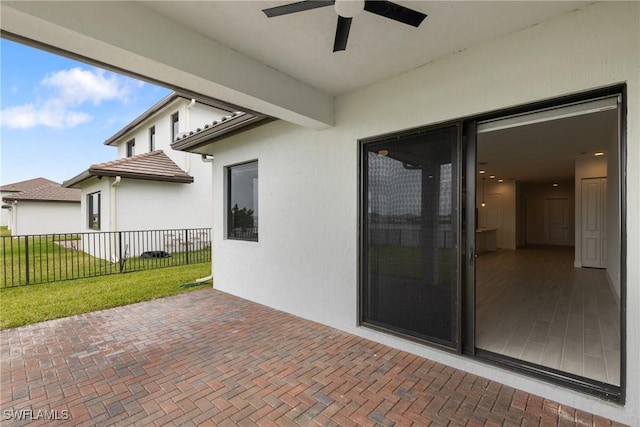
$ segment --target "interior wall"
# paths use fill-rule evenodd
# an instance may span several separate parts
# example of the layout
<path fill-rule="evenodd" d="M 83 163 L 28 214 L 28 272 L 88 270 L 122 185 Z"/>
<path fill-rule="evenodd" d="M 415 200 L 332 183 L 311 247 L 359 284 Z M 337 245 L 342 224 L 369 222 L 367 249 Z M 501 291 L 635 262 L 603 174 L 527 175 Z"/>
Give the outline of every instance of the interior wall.
<path fill-rule="evenodd" d="M 574 241 L 575 219 L 574 207 L 575 205 L 575 196 L 574 181 L 562 182 L 556 187 L 553 187 L 551 183 L 538 184 L 522 183 L 522 195 L 525 201 L 525 245 L 542 245 L 553 244 L 547 240 L 545 233 L 545 199 L 552 198 L 567 197 L 570 209 L 569 216 L 570 240 Z"/>
<path fill-rule="evenodd" d="M 496 239 L 497 247 L 503 249 L 516 249 L 516 181 L 508 181 L 501 183 L 494 180 L 485 179 L 484 191 L 487 196 L 494 195 L 500 195 L 501 199 L 501 224 L 497 227 Z M 482 199 L 479 196 L 477 201 L 478 217 L 478 221 L 481 227 L 485 224 L 483 215 L 486 209 L 481 206 Z M 482 190 L 478 189 L 478 194 Z"/>
<path fill-rule="evenodd" d="M 603 157 L 595 157 L 590 155 L 578 158 L 575 163 L 575 253 L 574 266 L 578 268 L 582 267 L 582 180 L 585 178 L 590 178 L 607 177 L 607 159 Z"/>
<path fill-rule="evenodd" d="M 523 183 L 518 181 L 516 184 L 516 248 L 522 248 L 526 243 L 526 231 L 525 227 L 526 223 L 526 203 L 523 190 Z"/>

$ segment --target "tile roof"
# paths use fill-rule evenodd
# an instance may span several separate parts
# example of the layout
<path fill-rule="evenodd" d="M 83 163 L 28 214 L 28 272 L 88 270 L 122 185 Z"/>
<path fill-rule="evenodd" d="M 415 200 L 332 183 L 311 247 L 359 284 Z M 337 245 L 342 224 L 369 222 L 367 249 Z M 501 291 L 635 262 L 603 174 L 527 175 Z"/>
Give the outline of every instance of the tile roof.
<path fill-rule="evenodd" d="M 89 169 L 63 183 L 63 187 L 71 187 L 93 176 L 101 177 L 104 176 L 119 176 L 124 178 L 181 183 L 191 183 L 194 181 L 193 177 L 186 173 L 161 150 L 156 151 L 119 159 L 109 162 L 91 165 Z"/>
<path fill-rule="evenodd" d="M 7 192 L 19 192 L 29 190 L 35 188 L 40 187 L 51 184 L 59 184 L 55 182 L 48 179 L 42 177 L 38 177 L 33 179 L 7 184 L 0 187 L 0 191 Z"/>
<path fill-rule="evenodd" d="M 63 188 L 59 183 L 53 183 L 19 192 L 8 195 L 2 199 L 6 201 L 32 201 L 55 202 L 67 202 L 80 203 L 81 197 L 81 190 L 73 188 Z"/>
<path fill-rule="evenodd" d="M 274 119 L 269 117 L 255 113 L 250 113 L 238 111 L 224 117 L 193 131 L 182 133 L 177 136 L 175 142 L 171 144 L 172 149 L 183 151 L 194 151 L 217 140 L 252 128 L 259 125 L 265 124 Z"/>

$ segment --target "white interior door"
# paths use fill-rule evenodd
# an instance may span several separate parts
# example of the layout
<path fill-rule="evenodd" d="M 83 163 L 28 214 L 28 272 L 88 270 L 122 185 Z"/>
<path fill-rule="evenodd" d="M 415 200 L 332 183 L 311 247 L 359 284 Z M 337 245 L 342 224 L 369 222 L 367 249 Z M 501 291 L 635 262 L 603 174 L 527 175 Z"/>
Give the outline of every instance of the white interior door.
<path fill-rule="evenodd" d="M 570 226 L 570 206 L 568 197 L 558 197 L 554 198 L 545 198 L 545 221 L 544 225 L 545 233 L 545 239 L 548 244 L 559 245 L 571 245 Z"/>
<path fill-rule="evenodd" d="M 605 215 L 606 209 L 605 205 L 606 185 L 606 178 L 586 178 L 582 180 L 582 267 L 605 268 L 605 251 L 606 235 L 605 231 L 606 223 Z"/>

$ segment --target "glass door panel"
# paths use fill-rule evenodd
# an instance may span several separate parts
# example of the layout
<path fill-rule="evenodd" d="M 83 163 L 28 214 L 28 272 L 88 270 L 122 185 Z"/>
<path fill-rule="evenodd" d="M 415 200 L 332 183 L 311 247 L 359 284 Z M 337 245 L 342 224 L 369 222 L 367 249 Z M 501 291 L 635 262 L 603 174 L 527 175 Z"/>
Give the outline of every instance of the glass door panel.
<path fill-rule="evenodd" d="M 363 167 L 363 274 L 361 298 L 362 322 L 449 347 L 458 348 L 459 340 L 459 280 L 458 233 L 459 225 L 459 164 L 458 160 L 459 128 L 454 125 L 382 139 L 364 144 L 362 163 Z"/>

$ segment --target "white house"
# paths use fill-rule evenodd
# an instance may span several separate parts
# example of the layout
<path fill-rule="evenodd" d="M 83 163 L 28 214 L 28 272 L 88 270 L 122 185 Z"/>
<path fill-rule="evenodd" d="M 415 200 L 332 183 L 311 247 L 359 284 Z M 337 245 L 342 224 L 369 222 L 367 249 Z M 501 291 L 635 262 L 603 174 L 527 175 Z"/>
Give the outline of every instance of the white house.
<path fill-rule="evenodd" d="M 211 125 L 234 113 L 220 108 L 223 104 L 216 106 L 206 104 L 178 93 L 173 92 L 146 111 L 114 135 L 105 141 L 106 145 L 117 147 L 117 160 L 91 166 L 86 170 L 64 182 L 62 186 L 82 189 L 82 210 L 80 231 L 119 231 L 179 228 L 202 228 L 211 226 L 212 211 L 211 190 L 211 169 L 209 164 L 203 162 L 200 155 L 175 151 L 170 146 L 177 134 Z"/>
<path fill-rule="evenodd" d="M 118 160 L 94 165 L 63 183 L 64 187 L 82 190 L 81 203 L 80 231 L 90 233 L 83 235 L 83 247 L 85 251 L 102 258 L 117 260 L 125 250 L 128 255 L 140 255 L 148 251 L 163 251 L 168 253 L 185 250 L 187 244 L 191 249 L 208 247 L 210 240 L 208 229 L 212 226 L 211 168 L 200 155 L 172 150 L 170 145 L 178 134 L 194 132 L 237 117 L 243 117 L 246 113 L 234 112 L 226 104 L 199 101 L 177 92 L 172 92 L 104 142 L 118 149 Z M 126 232 L 122 246 L 115 235 L 106 232 Z M 183 229 L 202 229 L 190 231 L 185 237 Z"/>
<path fill-rule="evenodd" d="M 19 192 L 11 193 L 3 197 L 3 202 L 11 206 L 10 213 L 10 228 L 12 236 L 22 235 L 45 234 L 74 233 L 78 231 L 79 225 L 80 201 L 80 190 L 64 188 L 58 183 L 52 183 Z"/>
<path fill-rule="evenodd" d="M 214 283 L 218 289 L 304 317 L 630 425 L 640 425 L 640 265 L 640 193 L 640 122 L 640 2 L 399 2 L 427 17 L 417 28 L 396 22 L 397 7 L 371 13 L 371 5 L 353 16 L 350 33 L 335 28 L 336 14 L 328 1 L 298 13 L 261 13 L 286 1 L 196 3 L 2 3 L 3 30 L 18 40 L 49 45 L 208 97 L 217 98 L 279 120 L 260 122 L 227 134 L 220 125 L 179 138 L 173 148 L 213 156 Z"/>
<path fill-rule="evenodd" d="M 5 196 L 9 196 L 16 193 L 51 184 L 56 184 L 55 182 L 41 177 L 3 185 L 0 188 L 0 201 L 4 199 Z M 1 211 L 0 212 L 0 226 L 7 226 L 9 230 L 11 226 L 11 205 L 3 202 Z"/>

